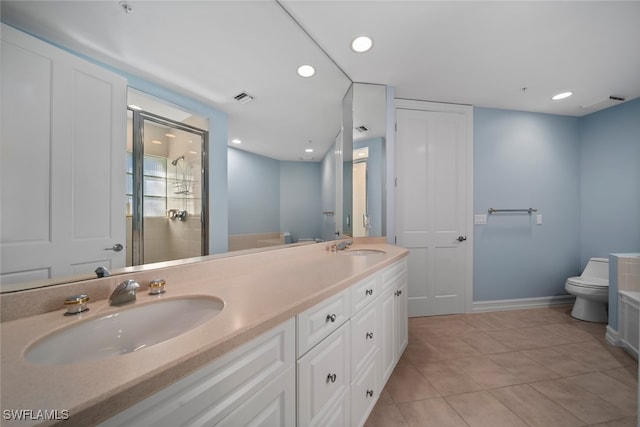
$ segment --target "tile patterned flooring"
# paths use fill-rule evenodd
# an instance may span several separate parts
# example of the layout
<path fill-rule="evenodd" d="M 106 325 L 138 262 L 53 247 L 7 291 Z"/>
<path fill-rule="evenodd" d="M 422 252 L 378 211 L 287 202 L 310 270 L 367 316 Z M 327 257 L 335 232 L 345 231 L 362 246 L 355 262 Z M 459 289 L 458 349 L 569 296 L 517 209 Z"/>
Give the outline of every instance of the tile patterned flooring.
<path fill-rule="evenodd" d="M 605 340 L 605 325 L 579 321 L 570 317 L 570 305 L 549 308 L 426 317 L 409 319 L 409 343 L 364 427 L 376 427 L 522 426 L 561 427 L 584 426 L 639 427 L 637 416 L 638 388 L 638 362 L 622 349 L 608 344 Z"/>

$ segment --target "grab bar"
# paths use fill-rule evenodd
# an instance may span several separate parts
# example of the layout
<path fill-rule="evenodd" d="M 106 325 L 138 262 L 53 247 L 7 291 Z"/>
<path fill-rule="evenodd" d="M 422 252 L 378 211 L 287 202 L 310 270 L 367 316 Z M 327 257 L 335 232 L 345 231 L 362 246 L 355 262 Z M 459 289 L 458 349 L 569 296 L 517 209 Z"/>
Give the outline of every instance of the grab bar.
<path fill-rule="evenodd" d="M 537 212 L 537 209 L 533 208 L 521 209 L 501 209 L 489 208 L 488 211 L 489 214 L 501 212 L 528 212 L 526 213 L 530 214 L 533 212 Z"/>

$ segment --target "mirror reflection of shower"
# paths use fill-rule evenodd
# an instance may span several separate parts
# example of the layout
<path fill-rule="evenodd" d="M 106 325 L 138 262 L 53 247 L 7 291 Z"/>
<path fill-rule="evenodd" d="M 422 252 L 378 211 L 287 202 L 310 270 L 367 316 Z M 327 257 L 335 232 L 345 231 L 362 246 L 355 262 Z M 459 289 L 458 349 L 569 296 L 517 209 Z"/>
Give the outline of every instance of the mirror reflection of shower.
<path fill-rule="evenodd" d="M 206 180 L 206 165 L 203 161 L 205 146 L 208 136 L 208 121 L 163 101 L 130 89 L 128 102 L 129 106 L 128 116 L 130 129 L 127 147 L 127 265 L 137 265 L 200 256 L 208 253 Z"/>

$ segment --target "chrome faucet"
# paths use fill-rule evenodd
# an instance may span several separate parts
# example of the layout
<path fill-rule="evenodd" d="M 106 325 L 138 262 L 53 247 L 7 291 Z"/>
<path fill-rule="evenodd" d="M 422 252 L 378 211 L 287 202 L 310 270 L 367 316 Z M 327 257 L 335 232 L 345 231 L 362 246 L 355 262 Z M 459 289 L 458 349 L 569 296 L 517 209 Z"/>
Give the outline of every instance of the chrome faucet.
<path fill-rule="evenodd" d="M 339 250 L 344 250 L 348 248 L 353 242 L 352 240 L 348 240 L 340 242 L 336 245 L 336 249 Z"/>
<path fill-rule="evenodd" d="M 127 303 L 136 300 L 136 293 L 140 286 L 135 280 L 126 280 L 118 285 L 118 287 L 114 290 L 109 299 L 109 303 L 111 306 L 115 306 Z"/>

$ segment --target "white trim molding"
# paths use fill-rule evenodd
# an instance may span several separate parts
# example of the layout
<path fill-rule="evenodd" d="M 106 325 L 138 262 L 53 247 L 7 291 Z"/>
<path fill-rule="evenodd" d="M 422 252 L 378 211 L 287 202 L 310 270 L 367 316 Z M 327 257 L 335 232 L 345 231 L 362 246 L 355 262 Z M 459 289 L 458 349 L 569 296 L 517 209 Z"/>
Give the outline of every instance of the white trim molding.
<path fill-rule="evenodd" d="M 620 338 L 620 336 L 617 330 L 613 329 L 611 326 L 607 325 L 605 338 L 608 343 L 612 345 L 620 347 L 624 347 L 624 346 Z"/>
<path fill-rule="evenodd" d="M 569 295 L 561 295 L 557 296 L 554 296 L 527 298 L 484 301 L 473 301 L 473 312 L 482 312 L 501 311 L 521 309 L 547 307 L 559 305 L 572 304 L 575 300 L 575 296 Z"/>

